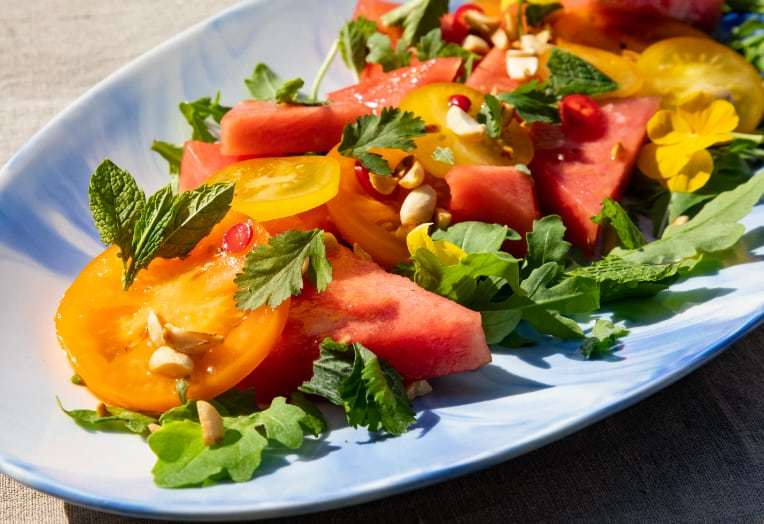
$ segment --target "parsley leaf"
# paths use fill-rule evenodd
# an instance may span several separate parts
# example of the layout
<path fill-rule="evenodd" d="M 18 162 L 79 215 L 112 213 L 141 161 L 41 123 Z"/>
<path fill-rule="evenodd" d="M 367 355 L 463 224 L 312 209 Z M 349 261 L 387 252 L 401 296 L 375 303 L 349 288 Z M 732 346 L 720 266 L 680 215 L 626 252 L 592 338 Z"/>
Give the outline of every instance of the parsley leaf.
<path fill-rule="evenodd" d="M 452 149 L 448 147 L 443 147 L 437 146 L 433 152 L 431 156 L 433 160 L 452 166 L 456 163 L 454 154 Z"/>
<path fill-rule="evenodd" d="M 106 406 L 107 414 L 102 416 L 98 414 L 95 410 L 66 410 L 63 406 L 58 396 L 56 400 L 59 408 L 79 425 L 89 430 L 98 431 L 124 432 L 145 435 L 149 432 L 148 425 L 158 422 L 155 418 L 136 412 L 114 406 Z"/>
<path fill-rule="evenodd" d="M 535 27 L 542 25 L 546 18 L 558 10 L 563 8 L 562 4 L 554 2 L 555 3 L 536 3 L 528 2 L 525 9 L 525 18 L 528 24 Z"/>
<path fill-rule="evenodd" d="M 402 41 L 407 45 L 413 45 L 423 36 L 432 30 L 440 27 L 440 20 L 442 16 L 448 13 L 449 4 L 448 0 L 409 0 L 409 1 L 383 15 L 380 20 L 388 27 L 403 27 Z"/>
<path fill-rule="evenodd" d="M 502 134 L 504 119 L 504 110 L 501 101 L 496 97 L 490 94 L 485 95 L 485 96 L 477 117 L 478 122 L 485 125 L 486 133 L 490 138 L 499 139 Z"/>
<path fill-rule="evenodd" d="M 611 321 L 604 319 L 597 319 L 590 336 L 585 339 L 581 346 L 581 352 L 586 359 L 594 358 L 611 353 L 614 349 L 619 339 L 628 335 L 629 330 L 621 326 L 615 325 Z"/>
<path fill-rule="evenodd" d="M 299 295 L 303 286 L 303 265 L 307 259 L 309 263 L 307 275 L 319 292 L 325 290 L 332 278 L 332 268 L 326 256 L 322 230 L 317 229 L 306 232 L 291 230 L 272 238 L 269 244 L 256 247 L 247 256 L 244 267 L 235 279 L 238 290 L 235 295 L 239 309 L 255 309 L 263 305 L 278 307 L 287 297 Z"/>
<path fill-rule="evenodd" d="M 410 63 L 411 56 L 404 42 L 400 40 L 395 49 L 392 48 L 392 44 L 390 38 L 386 35 L 379 33 L 374 33 L 367 41 L 369 52 L 366 59 L 368 62 L 381 65 L 385 72 L 408 66 Z"/>
<path fill-rule="evenodd" d="M 267 101 L 271 100 L 279 103 L 293 105 L 322 105 L 322 102 L 309 99 L 300 93 L 300 89 L 304 86 L 304 80 L 300 78 L 295 78 L 287 80 L 283 80 L 263 62 L 256 65 L 250 78 L 245 79 L 245 83 L 251 94 L 254 99 Z"/>
<path fill-rule="evenodd" d="M 392 170 L 388 162 L 380 155 L 370 151 L 375 148 L 387 148 L 398 149 L 409 152 L 416 148 L 413 138 L 423 135 L 425 131 L 425 121 L 410 112 L 405 112 L 395 108 L 384 108 L 380 115 L 367 115 L 359 117 L 354 123 L 347 125 L 344 129 L 339 151 L 342 155 L 357 159 L 369 170 L 380 175 L 392 175 Z"/>
<path fill-rule="evenodd" d="M 115 244 L 120 250 L 120 255 L 125 261 L 132 253 L 131 244 L 134 226 L 143 212 L 146 201 L 145 195 L 131 175 L 108 159 L 99 165 L 91 176 L 89 184 L 89 203 L 92 216 L 102 242 L 107 245 Z"/>
<path fill-rule="evenodd" d="M 646 241 L 640 230 L 632 221 L 623 207 L 617 202 L 607 197 L 602 203 L 602 207 L 600 213 L 592 218 L 593 222 L 604 226 L 610 225 L 616 233 L 619 239 L 621 247 L 628 249 L 636 249 L 644 245 Z"/>
<path fill-rule="evenodd" d="M 192 139 L 207 142 L 217 142 L 217 137 L 211 133 L 208 123 L 210 118 L 215 122 L 219 124 L 223 117 L 231 108 L 220 104 L 220 92 L 217 92 L 215 98 L 203 97 L 191 102 L 181 102 L 179 108 L 184 117 L 193 130 Z"/>
<path fill-rule="evenodd" d="M 346 22 L 340 30 L 339 39 L 339 52 L 345 64 L 358 76 L 364 69 L 367 62 L 366 58 L 368 51 L 368 39 L 377 32 L 376 24 L 372 21 L 362 17 L 359 18 Z"/>
<path fill-rule="evenodd" d="M 326 338 L 320 345 L 320 358 L 314 362 L 313 377 L 299 388 L 303 392 L 324 397 L 331 402 L 344 408 L 348 422 L 352 427 L 364 426 L 373 432 L 383 430 L 395 436 L 404 433 L 415 420 L 414 414 L 406 394 L 401 377 L 395 370 L 371 351 L 360 344 L 342 344 Z"/>
<path fill-rule="evenodd" d="M 551 73 L 549 80 L 554 93 L 561 97 L 573 94 L 595 95 L 617 90 L 619 85 L 594 66 L 573 54 L 554 47 L 547 63 Z"/>
<path fill-rule="evenodd" d="M 511 92 L 502 93 L 497 95 L 497 98 L 512 105 L 523 120 L 527 123 L 539 122 L 546 123 L 559 123 L 560 119 L 558 107 L 558 98 L 551 90 L 548 83 L 540 83 L 536 80 L 532 80 Z"/>
<path fill-rule="evenodd" d="M 178 146 L 164 141 L 156 140 L 152 142 L 151 150 L 157 153 L 167 161 L 170 174 L 179 174 L 180 170 L 180 166 L 184 150 L 182 146 Z"/>

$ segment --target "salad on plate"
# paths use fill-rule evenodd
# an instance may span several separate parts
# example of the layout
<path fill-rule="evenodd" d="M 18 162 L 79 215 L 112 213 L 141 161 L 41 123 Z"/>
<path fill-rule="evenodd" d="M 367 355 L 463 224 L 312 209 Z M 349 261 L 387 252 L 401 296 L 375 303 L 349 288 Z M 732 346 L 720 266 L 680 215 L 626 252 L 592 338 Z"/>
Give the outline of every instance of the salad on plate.
<path fill-rule="evenodd" d="M 106 249 L 84 268 L 61 299 L 55 320 L 59 341 L 74 371 L 72 383 L 88 388 L 99 401 L 95 409 L 72 409 L 58 401 L 62 411 L 87 430 L 136 433 L 157 457 L 152 475 L 158 487 L 181 488 L 251 480 L 266 455 L 295 449 L 330 430 L 323 413 L 338 409 L 349 425 L 394 438 L 416 424 L 415 398 L 433 391 L 428 380 L 489 365 L 493 346 L 531 352 L 549 337 L 574 342 L 580 359 L 601 359 L 622 348 L 629 329 L 607 318 L 607 304 L 657 294 L 679 280 L 716 270 L 746 231 L 740 223 L 764 195 L 764 175 L 753 171 L 764 155 L 758 127 L 764 115 L 760 19 L 739 16 L 733 28 L 717 25 L 723 10 L 751 11 L 751 2 L 626 0 L 476 0 L 449 11 L 449 0 L 410 0 L 402 5 L 379 0 L 358 0 L 353 17 L 343 25 L 312 83 L 278 76 L 278 63 L 258 63 L 244 82 L 252 97 L 227 107 L 219 92 L 178 106 L 192 133 L 182 146 L 156 140 L 151 148 L 169 162 L 169 183 L 148 196 L 129 172 L 106 158 L 93 172 L 88 190 L 92 218 Z M 332 63 L 341 60 L 357 78 L 357 83 L 321 96 L 321 83 Z"/>

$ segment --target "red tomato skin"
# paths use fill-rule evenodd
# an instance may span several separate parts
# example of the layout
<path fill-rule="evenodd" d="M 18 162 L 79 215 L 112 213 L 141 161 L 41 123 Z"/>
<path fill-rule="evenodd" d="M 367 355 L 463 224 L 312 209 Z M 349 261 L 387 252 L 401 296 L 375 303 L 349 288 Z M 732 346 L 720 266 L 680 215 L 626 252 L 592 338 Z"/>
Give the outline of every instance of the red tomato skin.
<path fill-rule="evenodd" d="M 599 104 L 592 98 L 585 95 L 576 94 L 566 96 L 561 100 L 559 109 L 563 133 L 571 139 L 583 141 L 599 139 L 607 130 L 607 119 Z"/>

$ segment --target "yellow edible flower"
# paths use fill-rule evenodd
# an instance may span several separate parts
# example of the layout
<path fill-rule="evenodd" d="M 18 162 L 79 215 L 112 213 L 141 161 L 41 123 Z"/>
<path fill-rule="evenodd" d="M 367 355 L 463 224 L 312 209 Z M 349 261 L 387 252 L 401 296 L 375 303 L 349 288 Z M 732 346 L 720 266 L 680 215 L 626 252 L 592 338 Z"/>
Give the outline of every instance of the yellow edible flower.
<path fill-rule="evenodd" d="M 433 240 L 429 233 L 429 229 L 432 224 L 426 223 L 418 226 L 409 233 L 406 238 L 407 247 L 412 257 L 420 249 L 425 249 L 433 254 L 443 265 L 448 266 L 457 264 L 467 253 L 457 245 L 445 240 Z"/>
<path fill-rule="evenodd" d="M 647 145 L 642 149 L 638 162 L 639 169 L 648 176 L 663 183 L 671 192 L 694 192 L 703 187 L 709 180 L 713 169 L 713 158 L 706 148 L 733 140 L 733 132 L 739 124 L 739 118 L 733 105 L 725 100 L 716 99 L 706 93 L 698 92 L 690 95 L 678 104 L 677 108 L 658 111 L 648 122 L 647 133 L 652 143 Z"/>

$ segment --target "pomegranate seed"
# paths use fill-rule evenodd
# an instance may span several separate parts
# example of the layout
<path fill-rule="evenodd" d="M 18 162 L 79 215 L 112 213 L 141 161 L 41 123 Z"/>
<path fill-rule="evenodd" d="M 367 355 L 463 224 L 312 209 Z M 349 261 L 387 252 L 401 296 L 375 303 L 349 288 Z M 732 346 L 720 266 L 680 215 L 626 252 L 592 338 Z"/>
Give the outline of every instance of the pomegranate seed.
<path fill-rule="evenodd" d="M 459 94 L 449 96 L 448 103 L 449 107 L 454 106 L 461 108 L 465 112 L 469 112 L 472 105 L 471 100 L 467 96 Z"/>
<path fill-rule="evenodd" d="M 570 95 L 565 97 L 561 100 L 559 108 L 563 132 L 567 137 L 579 140 L 593 140 L 601 137 L 607 131 L 607 121 L 604 112 L 594 99 L 585 95 Z"/>
<path fill-rule="evenodd" d="M 251 222 L 250 221 L 246 221 L 233 226 L 224 234 L 222 248 L 228 253 L 233 254 L 243 252 L 249 245 L 252 240 L 254 234 Z"/>

